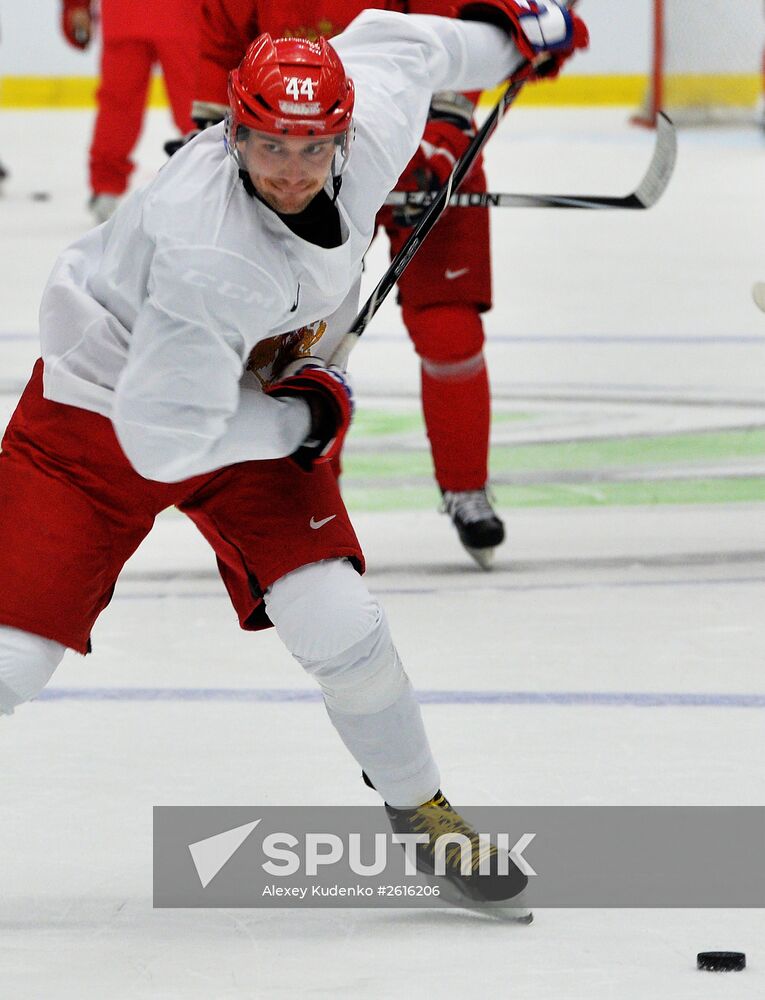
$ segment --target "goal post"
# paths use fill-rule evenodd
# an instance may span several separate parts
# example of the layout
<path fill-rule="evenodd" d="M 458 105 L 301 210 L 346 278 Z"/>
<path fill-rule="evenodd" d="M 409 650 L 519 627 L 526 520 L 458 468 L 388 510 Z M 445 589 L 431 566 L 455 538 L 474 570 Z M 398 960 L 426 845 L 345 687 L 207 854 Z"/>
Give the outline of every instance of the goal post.
<path fill-rule="evenodd" d="M 664 110 L 676 124 L 701 124 L 755 122 L 762 104 L 765 36 L 765 5 L 759 0 L 649 0 L 651 9 L 651 50 L 645 99 L 634 121 L 640 124 L 654 126 L 658 110 Z"/>

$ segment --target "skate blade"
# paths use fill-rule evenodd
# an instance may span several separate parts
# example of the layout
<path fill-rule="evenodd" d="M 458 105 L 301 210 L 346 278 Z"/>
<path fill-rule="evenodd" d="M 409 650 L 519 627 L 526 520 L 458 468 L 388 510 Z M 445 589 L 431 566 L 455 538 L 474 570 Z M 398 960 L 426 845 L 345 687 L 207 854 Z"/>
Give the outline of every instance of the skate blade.
<path fill-rule="evenodd" d="M 765 282 L 758 282 L 753 285 L 752 294 L 754 301 L 759 308 L 765 313 Z"/>
<path fill-rule="evenodd" d="M 462 904 L 456 904 L 462 908 L 499 922 L 523 925 L 531 924 L 534 918 L 531 910 L 524 907 L 515 907 L 493 903 L 480 903 L 476 901 L 465 900 Z"/>
<path fill-rule="evenodd" d="M 472 557 L 479 567 L 485 571 L 489 571 L 492 569 L 495 555 L 495 548 L 491 547 L 483 548 L 475 548 L 464 546 L 467 553 Z"/>
<path fill-rule="evenodd" d="M 457 908 L 468 910 L 498 921 L 507 923 L 530 924 L 533 920 L 533 912 L 525 903 L 525 896 L 524 891 L 507 900 L 481 901 L 466 895 L 457 886 L 447 881 L 445 885 L 439 880 L 441 887 L 441 899 Z"/>

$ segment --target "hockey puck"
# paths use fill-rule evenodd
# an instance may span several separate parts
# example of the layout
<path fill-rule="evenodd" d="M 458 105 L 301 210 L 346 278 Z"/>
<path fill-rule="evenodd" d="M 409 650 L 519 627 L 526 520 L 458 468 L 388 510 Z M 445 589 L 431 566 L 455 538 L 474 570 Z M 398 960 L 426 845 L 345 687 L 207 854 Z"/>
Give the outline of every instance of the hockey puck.
<path fill-rule="evenodd" d="M 712 971 L 738 971 L 743 970 L 746 966 L 746 957 L 743 952 L 721 951 L 712 951 L 708 952 L 697 953 L 697 968 L 701 970 Z"/>
<path fill-rule="evenodd" d="M 31 200 L 38 202 L 42 202 L 50 200 L 51 196 L 49 192 L 45 191 L 35 191 L 30 194 Z"/>

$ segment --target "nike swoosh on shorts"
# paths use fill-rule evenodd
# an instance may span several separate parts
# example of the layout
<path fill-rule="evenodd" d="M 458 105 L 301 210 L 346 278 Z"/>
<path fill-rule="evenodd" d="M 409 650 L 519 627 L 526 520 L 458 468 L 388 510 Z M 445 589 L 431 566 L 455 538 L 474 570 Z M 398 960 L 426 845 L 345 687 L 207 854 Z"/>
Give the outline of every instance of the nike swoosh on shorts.
<path fill-rule="evenodd" d="M 312 529 L 319 529 L 337 516 L 334 514 L 318 521 L 312 516 L 309 523 Z"/>

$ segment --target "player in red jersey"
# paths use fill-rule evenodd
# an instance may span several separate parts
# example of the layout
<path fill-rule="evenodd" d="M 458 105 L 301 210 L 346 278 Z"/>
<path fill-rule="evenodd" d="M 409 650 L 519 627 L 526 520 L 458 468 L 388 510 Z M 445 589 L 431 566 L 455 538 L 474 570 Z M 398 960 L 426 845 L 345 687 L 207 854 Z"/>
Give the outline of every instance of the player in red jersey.
<path fill-rule="evenodd" d="M 100 80 L 97 96 L 98 109 L 89 157 L 90 207 L 97 223 L 109 218 L 127 187 L 129 177 L 134 167 L 130 155 L 140 135 L 152 68 L 156 62 L 161 66 L 175 123 L 183 133 L 192 127 L 189 111 L 195 73 L 187 54 L 197 46 L 197 15 L 199 0 L 101 0 L 99 17 L 102 37 Z M 62 29 L 68 42 L 78 49 L 87 49 L 96 31 L 96 0 L 62 0 Z"/>
<path fill-rule="evenodd" d="M 472 208 L 446 211 L 436 232 L 415 257 L 398 284 L 404 322 L 421 361 L 422 406 L 438 485 L 443 495 L 443 509 L 451 516 L 463 545 L 484 569 L 490 568 L 494 550 L 504 539 L 504 525 L 492 507 L 487 492 L 490 421 L 490 387 L 483 349 L 484 335 L 481 313 L 490 308 L 492 299 L 488 209 Z M 263 30 L 275 36 L 330 37 L 343 29 L 366 7 L 409 13 L 452 14 L 451 6 L 438 0 L 411 0 L 399 2 L 356 0 L 300 0 L 286 5 L 278 0 L 202 0 L 201 57 L 192 115 L 199 128 L 220 121 L 225 113 L 227 73 L 241 58 L 250 40 Z M 473 133 L 473 99 L 453 91 L 435 94 L 421 146 L 397 186 L 410 190 L 441 187 Z M 418 216 L 415 211 L 383 209 L 379 218 L 390 239 L 393 254 L 402 246 Z M 463 185 L 463 191 L 486 191 L 486 180 L 480 160 Z"/>

